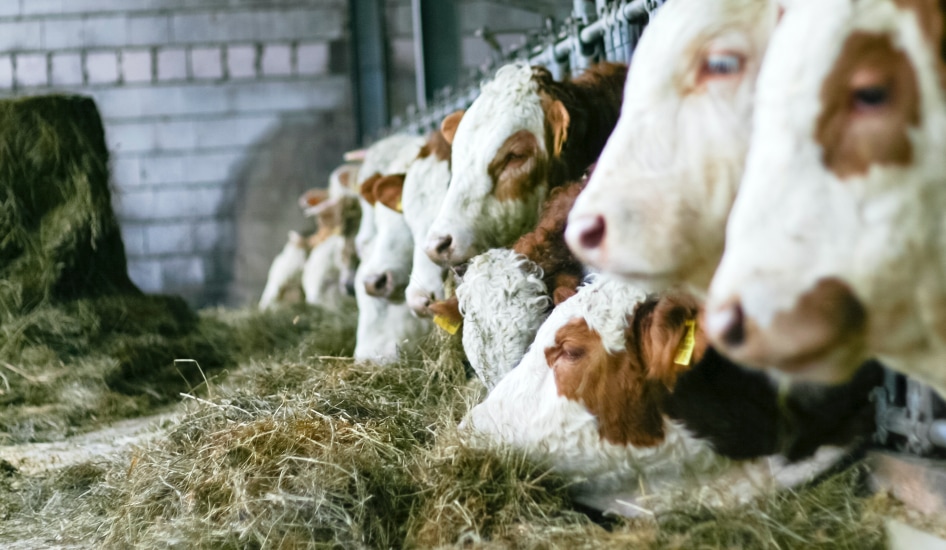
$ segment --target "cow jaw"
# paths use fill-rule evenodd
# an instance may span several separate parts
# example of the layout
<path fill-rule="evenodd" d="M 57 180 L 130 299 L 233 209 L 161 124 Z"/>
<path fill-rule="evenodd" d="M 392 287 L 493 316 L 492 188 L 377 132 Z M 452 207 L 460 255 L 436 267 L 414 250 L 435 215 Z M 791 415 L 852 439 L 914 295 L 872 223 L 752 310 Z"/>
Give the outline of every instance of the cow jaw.
<path fill-rule="evenodd" d="M 775 34 L 759 82 L 759 98 L 746 172 L 727 230 L 726 251 L 711 286 L 707 313 L 710 337 L 735 359 L 751 355 L 751 362 L 791 370 L 792 374 L 838 380 L 848 375 L 865 356 L 876 355 L 895 367 L 944 389 L 946 373 L 929 365 L 944 354 L 946 297 L 942 211 L 946 205 L 946 190 L 943 186 L 946 115 L 941 80 L 938 40 L 934 49 L 922 26 L 931 18 L 891 0 L 833 0 L 828 3 L 800 3 L 789 10 Z M 836 336 L 796 343 L 792 355 L 781 354 L 770 342 L 838 313 L 838 308 L 823 308 L 821 313 L 803 312 L 804 297 L 826 279 L 844 284 L 866 314 L 861 336 L 851 337 L 849 320 L 842 320 Z M 734 303 L 749 330 L 727 331 Z"/>
<path fill-rule="evenodd" d="M 586 190 L 581 195 L 570 215 L 567 242 L 580 259 L 606 272 L 659 288 L 686 282 L 700 292 L 705 291 L 722 252 L 724 227 L 742 171 L 748 139 L 755 77 L 777 15 L 774 3 L 733 0 L 690 1 L 678 0 L 667 5 L 644 34 L 627 80 L 621 117 L 600 158 Z"/>
<path fill-rule="evenodd" d="M 539 177 L 544 177 L 543 168 L 547 164 L 548 154 L 545 141 L 546 127 L 545 113 L 537 85 L 532 79 L 532 69 L 526 65 L 511 65 L 500 69 L 493 81 L 485 85 L 480 96 L 465 113 L 456 130 L 451 158 L 452 176 L 441 210 L 428 232 L 426 250 L 432 260 L 451 265 L 461 264 L 486 249 L 509 244 L 536 224 L 539 206 L 545 198 L 545 185 L 528 185 Z"/>

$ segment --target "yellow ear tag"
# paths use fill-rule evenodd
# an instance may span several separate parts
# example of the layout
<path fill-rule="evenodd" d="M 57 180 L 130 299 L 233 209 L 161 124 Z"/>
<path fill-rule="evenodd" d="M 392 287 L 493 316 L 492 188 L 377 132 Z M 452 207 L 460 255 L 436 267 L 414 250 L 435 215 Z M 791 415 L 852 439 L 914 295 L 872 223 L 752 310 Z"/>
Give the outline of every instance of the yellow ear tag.
<path fill-rule="evenodd" d="M 685 322 L 687 329 L 685 336 L 678 347 L 673 363 L 684 366 L 690 365 L 696 342 L 695 333 L 696 321 L 692 319 Z"/>
<path fill-rule="evenodd" d="M 402 204 L 402 202 L 400 198 L 394 210 L 400 213 L 403 213 Z"/>
<path fill-rule="evenodd" d="M 443 316 L 436 315 L 433 320 L 436 325 L 451 335 L 455 335 L 459 329 L 462 322 L 455 323 L 451 321 L 447 318 Z"/>

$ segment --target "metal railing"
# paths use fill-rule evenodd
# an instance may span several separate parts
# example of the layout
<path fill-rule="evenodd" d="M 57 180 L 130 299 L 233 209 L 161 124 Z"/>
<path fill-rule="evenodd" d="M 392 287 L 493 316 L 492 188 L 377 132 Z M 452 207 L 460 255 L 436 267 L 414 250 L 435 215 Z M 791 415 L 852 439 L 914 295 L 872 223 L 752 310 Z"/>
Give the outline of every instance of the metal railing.
<path fill-rule="evenodd" d="M 560 24 L 548 19 L 545 28 L 529 37 L 525 42 L 505 52 L 499 51 L 454 88 L 449 88 L 439 91 L 426 109 L 420 110 L 410 106 L 405 114 L 394 117 L 384 134 L 399 133 L 423 134 L 437 127 L 444 117 L 455 110 L 467 108 L 479 94 L 480 82 L 493 73 L 499 66 L 516 61 L 525 61 L 548 68 L 556 78 L 577 74 L 596 61 L 629 62 L 644 26 L 649 22 L 650 16 L 666 0 L 595 0 L 593 11 L 587 1 L 575 0 L 572 17 Z M 478 34 L 488 43 L 495 44 L 488 29 L 481 29 Z"/>

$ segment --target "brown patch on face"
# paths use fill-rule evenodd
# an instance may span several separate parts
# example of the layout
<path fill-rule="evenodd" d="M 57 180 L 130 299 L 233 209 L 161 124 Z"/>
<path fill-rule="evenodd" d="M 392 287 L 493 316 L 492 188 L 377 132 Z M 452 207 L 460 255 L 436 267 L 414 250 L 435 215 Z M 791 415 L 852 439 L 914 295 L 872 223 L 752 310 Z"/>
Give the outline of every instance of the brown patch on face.
<path fill-rule="evenodd" d="M 493 194 L 498 200 L 502 201 L 523 199 L 546 180 L 546 161 L 540 157 L 541 153 L 536 136 L 527 130 L 520 130 L 508 138 L 499 149 L 488 167 L 488 172 L 493 182 Z"/>
<path fill-rule="evenodd" d="M 559 395 L 583 404 L 597 419 L 600 436 L 613 444 L 646 447 L 658 445 L 664 438 L 664 421 L 660 406 L 666 394 L 662 384 L 647 380 L 646 369 L 637 356 L 625 350 L 615 354 L 609 354 L 597 333 L 589 328 L 585 319 L 572 319 L 557 331 L 554 345 L 545 350 L 547 364 L 553 369 Z"/>
<path fill-rule="evenodd" d="M 395 211 L 400 211 L 400 205 L 403 187 L 405 178 L 405 174 L 396 174 L 383 177 L 376 181 L 373 188 L 373 193 L 376 201 Z"/>
<path fill-rule="evenodd" d="M 419 160 L 434 155 L 439 161 L 449 161 L 452 149 L 450 144 L 444 137 L 442 132 L 435 130 L 430 134 L 426 143 L 420 150 L 418 156 Z"/>
<path fill-rule="evenodd" d="M 458 110 L 445 117 L 441 123 L 440 132 L 448 145 L 452 145 L 457 128 L 466 110 Z"/>
<path fill-rule="evenodd" d="M 373 205 L 377 201 L 374 191 L 374 186 L 383 176 L 379 173 L 376 172 L 363 181 L 360 187 L 359 192 L 362 198 L 364 198 L 368 203 Z"/>
<path fill-rule="evenodd" d="M 895 48 L 889 36 L 862 32 L 850 34 L 845 42 L 832 70 L 824 81 L 821 92 L 822 111 L 817 122 L 815 138 L 822 148 L 824 165 L 842 179 L 865 174 L 872 165 L 907 165 L 913 160 L 913 151 L 907 129 L 919 123 L 919 96 L 915 71 L 906 55 Z"/>

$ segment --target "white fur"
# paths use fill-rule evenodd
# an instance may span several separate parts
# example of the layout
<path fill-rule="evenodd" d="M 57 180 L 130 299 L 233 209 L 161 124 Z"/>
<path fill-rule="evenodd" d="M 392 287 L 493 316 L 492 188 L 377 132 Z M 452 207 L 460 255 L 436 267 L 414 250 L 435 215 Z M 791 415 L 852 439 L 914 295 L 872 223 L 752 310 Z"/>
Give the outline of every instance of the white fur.
<path fill-rule="evenodd" d="M 766 331 L 776 313 L 793 308 L 800 295 L 822 278 L 835 277 L 848 285 L 866 308 L 869 328 L 863 353 L 877 355 L 888 366 L 921 379 L 946 393 L 946 221 L 946 104 L 935 67 L 939 54 L 922 35 L 914 11 L 899 9 L 893 0 L 796 0 L 776 30 L 759 81 L 759 97 L 745 176 L 728 225 L 726 251 L 710 288 L 709 313 L 738 295 L 745 315 Z M 917 76 L 920 99 L 920 126 L 909 130 L 914 162 L 909 166 L 873 165 L 865 175 L 841 180 L 822 163 L 822 149 L 815 139 L 815 123 L 820 112 L 822 83 L 837 59 L 845 39 L 854 31 L 888 34 L 909 59 Z M 851 370 L 827 356 L 810 370 L 828 372 Z"/>
<path fill-rule="evenodd" d="M 507 249 L 493 249 L 472 259 L 456 291 L 460 309 L 464 317 L 462 341 L 465 353 L 475 372 L 488 389 L 492 389 L 522 358 L 541 324 L 545 320 L 550 303 L 540 268 L 523 256 Z"/>
<path fill-rule="evenodd" d="M 670 0 L 649 24 L 638 45 L 627 78 L 621 115 L 588 183 L 570 213 L 566 241 L 580 259 L 608 273 L 663 286 L 688 282 L 698 293 L 704 293 L 723 250 L 724 228 L 742 173 L 748 141 L 756 77 L 768 40 L 776 21 L 776 1 L 744 0 Z M 694 87 L 707 52 L 726 52 L 742 55 L 744 63 L 741 75 L 710 79 L 700 88 Z M 598 216 L 604 217 L 607 231 L 600 247 L 584 248 L 578 239 L 583 228 Z"/>
<path fill-rule="evenodd" d="M 425 246 L 428 254 L 435 257 L 434 246 L 445 234 L 452 237 L 454 248 L 448 263 L 459 264 L 490 248 L 507 245 L 533 227 L 538 219 L 539 209 L 547 194 L 542 186 L 526 201 L 500 201 L 492 195 L 493 183 L 488 171 L 488 166 L 504 142 L 517 131 L 526 130 L 535 135 L 541 151 L 545 156 L 545 116 L 536 84 L 532 79 L 532 70 L 528 65 L 519 63 L 502 67 L 491 82 L 484 84 L 480 95 L 466 112 L 457 127 L 452 148 L 452 177 L 441 210 L 428 231 Z"/>
<path fill-rule="evenodd" d="M 306 303 L 314 305 L 320 305 L 330 308 L 336 308 L 344 301 L 344 291 L 339 282 L 341 274 L 340 266 L 342 262 L 342 251 L 345 245 L 344 236 L 334 234 L 311 250 L 302 270 L 302 284 Z"/>
<path fill-rule="evenodd" d="M 393 292 L 386 300 L 403 304 L 405 291 L 411 274 L 414 243 L 404 215 L 389 208 L 379 202 L 374 205 L 374 218 L 377 233 L 370 251 L 362 260 L 362 269 L 365 279 L 387 273 L 393 280 Z"/>
<path fill-rule="evenodd" d="M 397 134 L 378 141 L 368 148 L 365 154 L 365 159 L 359 171 L 360 179 L 357 189 L 360 193 L 361 184 L 367 179 L 376 174 L 387 175 L 405 172 L 410 162 L 404 159 L 414 159 L 424 143 L 423 138 L 407 135 Z M 370 242 L 374 237 L 376 230 L 372 205 L 360 197 L 362 208 L 362 218 L 358 233 L 355 239 L 357 249 L 360 256 L 364 257 L 364 252 Z"/>
<path fill-rule="evenodd" d="M 336 198 L 344 196 L 356 196 L 356 186 L 360 183 L 359 176 L 360 164 L 350 163 L 344 164 L 336 168 L 330 175 L 329 179 L 328 194 L 330 198 Z M 343 174 L 347 180 L 347 184 L 342 182 Z"/>
<path fill-rule="evenodd" d="M 613 352 L 623 349 L 626 319 L 646 297 L 640 289 L 616 280 L 601 277 L 580 288 L 577 294 L 559 305 L 540 328 L 533 344 L 519 365 L 503 378 L 483 402 L 472 409 L 460 426 L 473 445 L 508 445 L 526 451 L 532 458 L 548 462 L 559 472 L 573 478 L 577 500 L 603 510 L 631 516 L 669 508 L 674 498 L 686 492 L 691 499 L 695 494 L 709 505 L 745 501 L 773 487 L 793 485 L 824 469 L 824 464 L 807 473 L 804 467 L 825 462 L 821 455 L 813 461 L 788 467 L 766 457 L 749 461 L 731 461 L 715 453 L 706 441 L 694 437 L 681 425 L 668 419 L 665 423 L 665 440 L 657 446 L 646 448 L 613 444 L 600 437 L 596 419 L 584 406 L 559 395 L 553 373 L 545 359 L 545 349 L 554 345 L 556 331 L 572 319 L 581 317 L 600 335 L 605 346 Z"/>
<path fill-rule="evenodd" d="M 268 272 L 268 277 L 259 304 L 261 310 L 266 309 L 274 305 L 282 293 L 302 272 L 306 259 L 307 251 L 305 245 L 305 239 L 295 231 L 290 231 L 288 235 L 288 241 L 282 250 L 273 261 Z"/>
<path fill-rule="evenodd" d="M 440 209 L 450 180 L 449 160 L 438 160 L 434 154 L 422 159 L 416 160 L 408 170 L 402 193 L 402 210 L 414 242 L 412 268 L 406 294 L 407 303 L 415 313 L 426 314 L 426 308 L 429 303 L 444 299 L 443 276 L 443 269 L 429 258 L 425 251 L 425 241 L 427 233 Z"/>
<path fill-rule="evenodd" d="M 413 315 L 406 304 L 396 304 L 368 295 L 365 291 L 364 284 L 365 272 L 362 265 L 358 267 L 355 278 L 355 293 L 359 311 L 354 356 L 355 360 L 372 360 L 382 362 L 397 360 L 400 351 L 412 351 L 421 338 L 432 330 L 432 323 L 426 319 L 420 319 Z M 373 245 L 369 245 L 369 254 Z"/>

